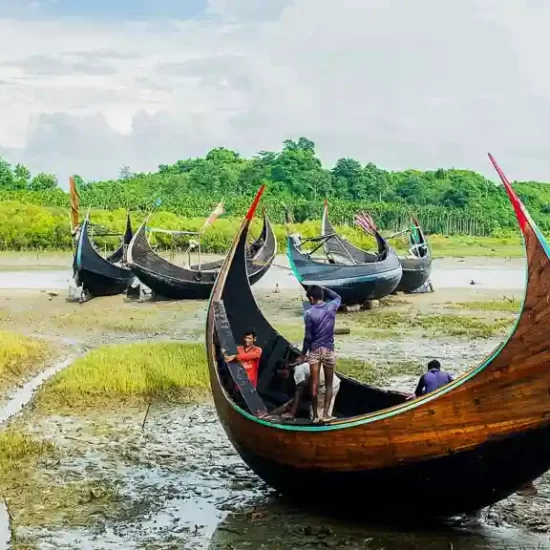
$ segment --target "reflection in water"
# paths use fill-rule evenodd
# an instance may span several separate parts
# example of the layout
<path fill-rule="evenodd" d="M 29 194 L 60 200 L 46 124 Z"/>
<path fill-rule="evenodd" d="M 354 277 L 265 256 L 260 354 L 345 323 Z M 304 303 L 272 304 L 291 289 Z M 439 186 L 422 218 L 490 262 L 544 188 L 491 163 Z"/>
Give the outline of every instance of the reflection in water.
<path fill-rule="evenodd" d="M 310 550 L 322 548 L 362 548 L 372 550 L 450 550 L 490 550 L 518 548 L 536 549 L 549 547 L 547 537 L 526 534 L 513 529 L 487 529 L 475 518 L 424 527 L 386 527 L 313 515 L 295 508 L 278 499 L 259 501 L 255 505 L 230 514 L 218 526 L 210 542 L 209 550 L 231 549 L 236 550 L 252 549 L 259 550 Z"/>

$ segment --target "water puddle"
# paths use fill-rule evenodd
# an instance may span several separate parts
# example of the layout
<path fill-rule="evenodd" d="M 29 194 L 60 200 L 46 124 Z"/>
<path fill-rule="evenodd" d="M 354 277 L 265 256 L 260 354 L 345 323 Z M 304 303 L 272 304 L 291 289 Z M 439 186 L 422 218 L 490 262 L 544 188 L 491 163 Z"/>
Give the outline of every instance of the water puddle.
<path fill-rule="evenodd" d="M 0 550 L 8 550 L 10 546 L 11 539 L 10 526 L 9 515 L 7 507 L 3 499 L 0 496 Z"/>
<path fill-rule="evenodd" d="M 17 414 L 25 405 L 29 403 L 37 389 L 48 379 L 57 373 L 66 368 L 78 357 L 84 352 L 73 354 L 42 371 L 14 392 L 10 396 L 5 404 L 0 404 L 0 426 L 13 416 Z"/>

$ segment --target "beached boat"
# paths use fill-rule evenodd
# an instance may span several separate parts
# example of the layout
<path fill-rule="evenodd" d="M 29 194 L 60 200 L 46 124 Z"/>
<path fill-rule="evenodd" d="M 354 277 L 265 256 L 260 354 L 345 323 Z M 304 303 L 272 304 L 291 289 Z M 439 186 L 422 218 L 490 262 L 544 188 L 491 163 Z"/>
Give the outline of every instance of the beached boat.
<path fill-rule="evenodd" d="M 504 498 L 550 469 L 550 341 L 547 334 L 550 323 L 550 247 L 492 157 L 509 197 L 523 234 L 527 258 L 527 285 L 521 314 L 507 339 L 483 362 L 440 389 L 410 401 L 404 394 L 366 385 L 339 373 L 341 383 L 334 410 L 336 419 L 326 424 L 312 424 L 307 418 L 288 421 L 263 415 L 292 396 L 276 388 L 274 369 L 279 360 L 295 359 L 299 352 L 264 318 L 251 292 L 246 275 L 245 260 L 246 236 L 259 196 L 247 214 L 215 282 L 207 314 L 206 347 L 211 386 L 217 413 L 231 441 L 245 462 L 270 485 L 288 495 L 321 505 L 325 509 L 349 505 L 361 513 L 406 518 L 413 516 L 443 516 L 474 511 Z M 257 332 L 257 344 L 263 349 L 257 391 L 251 386 L 240 362 L 224 363 L 221 348 L 234 355 L 236 342 L 250 326 Z"/>
<path fill-rule="evenodd" d="M 120 265 L 116 265 L 116 262 L 123 262 L 126 242 L 131 235 L 130 217 L 128 213 L 126 233 L 123 238 L 123 244 L 108 258 L 102 257 L 92 243 L 89 234 L 89 216 L 87 216 L 77 232 L 78 238 L 73 261 L 73 278 L 76 286 L 82 288 L 83 300 L 87 300 L 93 297 L 115 295 L 124 292 L 135 276 L 130 270 Z"/>
<path fill-rule="evenodd" d="M 429 280 L 431 273 L 432 258 L 430 249 L 424 234 L 417 219 L 412 217 L 413 224 L 407 231 L 410 243 L 408 256 L 398 256 L 402 267 L 402 276 L 395 290 L 408 293 L 417 290 Z M 322 236 L 334 235 L 334 237 L 326 240 L 324 244 L 325 252 L 329 255 L 338 257 L 345 261 L 357 263 L 362 263 L 367 259 L 372 258 L 373 254 L 353 245 L 337 234 L 329 219 L 328 212 L 328 204 L 325 200 L 322 222 Z"/>
<path fill-rule="evenodd" d="M 127 252 L 127 261 L 130 268 L 137 277 L 158 296 L 170 299 L 208 299 L 222 264 L 218 261 L 186 267 L 176 265 L 159 256 L 151 247 L 147 239 L 147 219 L 134 235 Z M 261 234 L 250 246 L 248 250 L 247 270 L 250 284 L 254 284 L 262 278 L 271 266 L 276 255 L 277 249 L 277 242 L 269 218 L 264 214 L 264 223 Z"/>
<path fill-rule="evenodd" d="M 342 304 L 347 306 L 361 304 L 370 300 L 379 299 L 392 293 L 400 282 L 402 275 L 401 263 L 394 250 L 373 226 L 371 230 L 376 240 L 378 249 L 377 253 L 366 252 L 346 242 L 338 236 L 328 221 L 325 207 L 322 235 L 316 238 L 300 241 L 293 235 L 287 236 L 287 254 L 292 271 L 302 286 L 319 285 L 324 286 L 338 293 L 342 299 Z M 309 241 L 320 243 L 312 252 L 323 246 L 327 257 L 325 261 L 301 250 L 300 245 Z"/>
<path fill-rule="evenodd" d="M 407 293 L 412 293 L 424 285 L 429 280 L 431 275 L 432 261 L 431 251 L 419 222 L 415 217 L 412 217 L 412 226 L 408 229 L 409 243 L 409 253 L 405 256 L 399 256 L 403 270 L 402 278 L 396 290 Z"/>

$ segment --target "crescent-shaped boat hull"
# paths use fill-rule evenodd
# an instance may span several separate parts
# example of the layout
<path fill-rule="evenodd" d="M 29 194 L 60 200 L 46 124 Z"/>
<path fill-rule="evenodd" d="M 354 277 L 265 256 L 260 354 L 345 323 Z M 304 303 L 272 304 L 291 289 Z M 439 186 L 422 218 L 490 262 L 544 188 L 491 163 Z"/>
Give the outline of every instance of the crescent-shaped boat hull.
<path fill-rule="evenodd" d="M 178 266 L 157 255 L 151 248 L 145 236 L 145 221 L 134 236 L 128 249 L 127 260 L 130 267 L 140 281 L 149 287 L 156 295 L 175 300 L 198 299 L 208 299 L 211 293 L 222 262 L 213 262 L 205 264 L 199 270 L 197 265 L 190 268 Z M 263 244 L 252 259 L 248 261 L 248 279 L 252 285 L 261 279 L 270 268 L 276 255 L 277 243 L 273 230 L 268 218 L 264 215 L 264 226 L 259 238 L 263 240 Z"/>
<path fill-rule="evenodd" d="M 89 297 L 109 296 L 123 293 L 134 278 L 134 274 L 130 270 L 115 265 L 100 255 L 93 246 L 90 240 L 88 232 L 89 219 L 87 217 L 81 227 L 75 255 L 73 262 L 74 278 L 77 285 L 82 287 Z"/>
<path fill-rule="evenodd" d="M 299 352 L 271 326 L 259 309 L 246 279 L 245 254 L 246 233 L 253 211 L 249 212 L 216 280 L 207 312 L 206 346 L 211 386 L 218 415 L 232 443 L 249 466 L 270 485 L 290 495 L 302 497 L 326 507 L 341 507 L 352 500 L 351 495 L 362 495 L 361 510 L 376 515 L 443 516 L 475 510 L 506 497 L 550 469 L 550 248 L 495 162 L 517 216 L 526 247 L 528 279 L 523 307 L 516 325 L 506 341 L 479 365 L 438 390 L 410 401 L 402 394 L 383 391 L 340 374 L 341 382 L 334 410 L 336 419 L 324 425 L 312 424 L 306 419 L 287 422 L 274 418 L 261 417 L 249 406 L 245 396 L 236 390 L 220 351 L 220 338 L 240 339 L 248 327 L 254 328 L 262 351 L 257 395 L 268 407 L 280 405 L 292 397 L 292 392 L 282 392 L 274 386 L 274 369 L 279 360 L 295 359 Z M 220 317 L 220 311 L 225 311 L 226 319 Z"/>
<path fill-rule="evenodd" d="M 399 257 L 402 268 L 402 275 L 398 285 L 391 291 L 412 292 L 426 283 L 430 277 L 432 260 L 431 252 L 426 243 L 426 240 L 417 220 L 414 219 L 419 235 L 419 242 L 415 244 L 419 255 L 422 251 L 425 254 L 414 257 Z M 372 257 L 372 254 L 355 246 L 338 236 L 334 238 L 327 240 L 324 245 L 325 251 L 330 254 L 350 259 L 360 263 Z M 322 235 L 328 235 L 335 234 L 335 230 L 330 221 L 328 214 L 328 204 L 325 200 L 321 227 Z"/>
<path fill-rule="evenodd" d="M 431 275 L 431 258 L 429 258 L 429 262 L 423 258 L 401 258 L 402 272 L 402 276 L 400 282 L 395 290 L 398 291 L 408 293 L 418 289 L 428 281 Z"/>
<path fill-rule="evenodd" d="M 402 276 L 402 268 L 398 258 L 391 249 L 387 251 L 387 257 L 383 260 L 366 264 L 350 265 L 323 263 L 316 261 L 300 252 L 293 243 L 292 238 L 287 237 L 287 255 L 294 274 L 300 283 L 305 287 L 312 285 L 321 285 L 335 291 L 341 296 L 343 305 L 351 305 L 362 304 L 369 300 L 379 299 L 392 293 L 396 288 Z"/>

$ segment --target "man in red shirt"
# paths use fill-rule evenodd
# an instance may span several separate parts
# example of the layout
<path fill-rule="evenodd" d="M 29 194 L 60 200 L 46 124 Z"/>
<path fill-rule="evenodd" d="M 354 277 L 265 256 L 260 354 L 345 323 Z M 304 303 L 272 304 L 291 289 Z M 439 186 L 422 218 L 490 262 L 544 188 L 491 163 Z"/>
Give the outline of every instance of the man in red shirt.
<path fill-rule="evenodd" d="M 240 362 L 243 366 L 254 388 L 256 388 L 257 384 L 259 364 L 262 352 L 261 348 L 255 345 L 256 339 L 256 335 L 253 330 L 249 330 L 244 334 L 243 341 L 244 345 L 237 347 L 237 355 L 224 355 L 225 362 L 230 362 L 236 360 Z"/>

